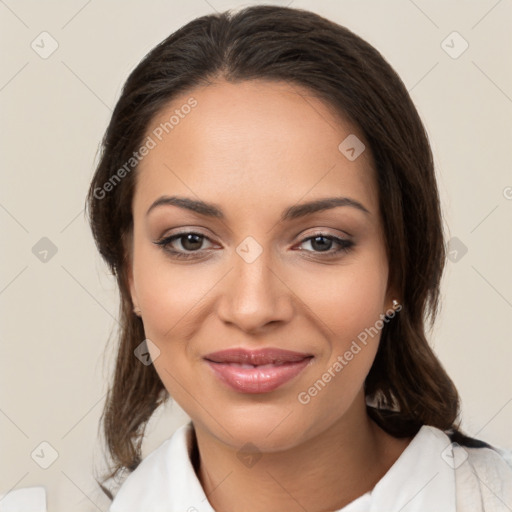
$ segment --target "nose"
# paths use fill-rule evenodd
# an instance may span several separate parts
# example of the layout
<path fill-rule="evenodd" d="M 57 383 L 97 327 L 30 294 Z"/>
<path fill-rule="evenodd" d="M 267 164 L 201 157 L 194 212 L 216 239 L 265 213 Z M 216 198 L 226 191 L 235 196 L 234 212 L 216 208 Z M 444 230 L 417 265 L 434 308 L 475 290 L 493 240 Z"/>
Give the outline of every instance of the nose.
<path fill-rule="evenodd" d="M 293 294 L 282 276 L 278 265 L 273 262 L 268 250 L 264 250 L 260 256 L 254 261 L 248 262 L 237 254 L 233 255 L 234 268 L 228 273 L 227 278 L 224 282 L 217 310 L 219 318 L 224 322 L 235 326 L 244 332 L 251 333 L 266 332 L 271 324 L 275 326 L 291 321 L 294 311 Z"/>

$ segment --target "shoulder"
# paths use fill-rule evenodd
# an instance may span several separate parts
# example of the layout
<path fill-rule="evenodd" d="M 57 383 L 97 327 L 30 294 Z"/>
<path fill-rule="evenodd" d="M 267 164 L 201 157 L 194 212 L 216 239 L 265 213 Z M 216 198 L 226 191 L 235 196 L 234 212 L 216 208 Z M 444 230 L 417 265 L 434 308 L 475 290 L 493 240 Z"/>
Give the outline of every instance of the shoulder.
<path fill-rule="evenodd" d="M 508 511 L 512 508 L 512 451 L 491 446 L 483 447 L 472 447 L 462 446 L 456 443 L 452 443 L 455 464 L 454 468 L 458 501 L 462 504 L 467 504 L 467 510 L 480 510 L 476 508 L 469 508 L 472 502 L 474 507 L 475 500 L 482 504 L 483 510 Z"/>
<path fill-rule="evenodd" d="M 466 450 L 467 456 L 467 462 L 478 476 L 485 477 L 497 481 L 501 480 L 509 486 L 512 486 L 512 452 L 507 450 L 501 449 L 494 447 L 472 448 L 458 446 L 458 449 Z"/>
<path fill-rule="evenodd" d="M 412 445 L 416 442 L 416 450 L 415 455 L 437 458 L 437 467 L 455 486 L 456 500 L 461 510 L 474 512 L 484 510 L 511 512 L 512 508 L 512 451 L 490 445 L 484 442 L 461 435 L 453 435 L 431 426 L 424 425 L 413 440 Z M 447 467 L 451 476 L 446 471 Z M 476 504 L 482 504 L 480 508 Z"/>
<path fill-rule="evenodd" d="M 502 476 L 507 479 L 512 478 L 512 451 L 507 449 L 492 446 L 484 442 L 470 438 L 467 444 L 463 442 L 455 440 L 453 436 L 450 436 L 452 443 L 451 443 L 454 453 L 459 462 L 456 466 L 461 465 L 466 461 L 472 468 L 476 474 L 484 476 L 491 473 L 494 477 Z"/>

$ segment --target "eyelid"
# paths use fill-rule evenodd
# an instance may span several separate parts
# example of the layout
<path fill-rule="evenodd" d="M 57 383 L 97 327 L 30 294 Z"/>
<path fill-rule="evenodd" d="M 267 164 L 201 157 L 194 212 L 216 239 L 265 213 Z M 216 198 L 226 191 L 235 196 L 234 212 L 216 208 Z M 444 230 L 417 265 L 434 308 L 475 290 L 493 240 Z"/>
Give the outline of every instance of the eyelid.
<path fill-rule="evenodd" d="M 339 236 L 330 233 L 328 229 L 323 230 L 317 227 L 314 232 L 309 234 L 304 234 L 299 241 L 295 243 L 294 247 L 308 242 L 311 243 L 314 238 L 319 237 L 325 238 L 333 242 L 338 247 L 334 249 L 332 247 L 324 251 L 319 251 L 304 249 L 297 250 L 305 255 L 303 256 L 314 261 L 326 261 L 339 259 L 351 251 L 355 244 L 350 238 L 343 235 Z M 186 261 L 199 262 L 203 261 L 211 256 L 211 247 L 191 251 L 176 249 L 171 246 L 173 242 L 189 234 L 197 235 L 211 243 L 215 244 L 210 237 L 200 231 L 187 228 L 163 237 L 153 243 L 162 249 L 170 257 L 176 261 Z"/>
<path fill-rule="evenodd" d="M 326 227 L 319 227 L 317 228 L 313 228 L 313 232 L 318 232 L 321 234 L 330 234 L 337 233 L 337 234 L 333 236 L 344 236 L 348 237 L 353 235 L 343 230 L 339 229 L 332 228 Z"/>
<path fill-rule="evenodd" d="M 186 235 L 192 234 L 200 236 L 204 239 L 209 241 L 210 243 L 220 245 L 216 243 L 218 242 L 214 242 L 210 236 L 202 232 L 201 230 L 193 228 L 189 228 L 184 230 L 170 233 L 162 236 L 157 239 L 154 243 L 158 245 L 164 245 L 164 243 L 177 239 Z M 192 250 L 188 252 L 193 252 Z"/>
<path fill-rule="evenodd" d="M 313 228 L 313 232 L 309 233 L 302 231 L 299 235 L 295 235 L 299 242 L 303 242 L 310 237 L 321 236 L 337 238 L 348 240 L 353 236 L 346 231 L 336 230 L 339 234 L 334 234 L 330 232 L 332 228 L 325 228 Z M 194 234 L 202 236 L 210 242 L 214 243 L 211 236 L 202 231 L 203 228 L 198 228 L 190 226 L 191 227 L 178 228 L 180 231 L 173 232 L 161 236 L 153 243 L 159 244 L 174 237 L 178 238 L 181 235 Z"/>
<path fill-rule="evenodd" d="M 330 249 L 326 251 L 313 251 L 301 249 L 302 252 L 308 253 L 311 255 L 320 256 L 324 255 L 325 258 L 338 256 L 342 252 L 348 252 L 355 244 L 355 242 L 349 238 L 334 235 L 324 232 L 306 236 L 299 241 L 295 246 L 299 245 L 299 246 L 307 242 L 311 243 L 312 240 L 318 237 L 321 237 L 330 240 L 335 244 L 338 245 L 338 248 L 334 250 Z"/>
<path fill-rule="evenodd" d="M 303 240 L 306 238 L 317 236 L 328 236 L 345 240 L 353 239 L 353 235 L 346 231 L 332 228 L 324 227 L 324 228 L 320 227 L 318 228 L 314 228 L 310 231 L 306 230 L 301 232 L 297 237 L 301 240 Z"/>
<path fill-rule="evenodd" d="M 187 226 L 167 229 L 163 232 L 165 233 L 159 237 L 158 237 L 157 241 L 165 240 L 174 236 L 190 234 L 196 234 L 208 239 L 208 240 L 213 241 L 214 236 L 206 228 L 194 226 L 190 225 L 192 226 Z"/>

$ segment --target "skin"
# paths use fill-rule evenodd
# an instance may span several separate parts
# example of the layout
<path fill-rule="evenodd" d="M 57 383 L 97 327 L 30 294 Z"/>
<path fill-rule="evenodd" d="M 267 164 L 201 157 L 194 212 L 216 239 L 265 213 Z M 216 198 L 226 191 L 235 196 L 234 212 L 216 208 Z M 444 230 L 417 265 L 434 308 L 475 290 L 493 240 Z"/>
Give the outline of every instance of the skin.
<path fill-rule="evenodd" d="M 375 336 L 308 404 L 299 403 L 298 394 L 308 390 L 346 352 L 361 331 L 371 326 L 392 306 L 393 292 L 388 286 L 388 265 L 378 204 L 378 193 L 372 156 L 369 147 L 354 161 L 349 161 L 337 147 L 351 133 L 364 140 L 357 127 L 333 113 L 329 106 L 304 89 L 286 83 L 257 81 L 232 84 L 222 81 L 187 92 L 162 110 L 149 127 L 148 134 L 193 95 L 198 104 L 140 163 L 133 203 L 134 227 L 128 274 L 133 303 L 141 312 L 146 335 L 161 351 L 153 363 L 168 392 L 191 417 L 196 431 L 200 457 L 198 476 L 214 509 L 221 512 L 297 511 L 324 512 L 338 509 L 373 488 L 406 447 L 410 439 L 395 439 L 384 432 L 366 414 L 363 385 L 378 348 L 379 336 Z M 256 394 L 239 393 L 220 382 L 203 359 L 207 353 L 234 347 L 252 349 L 274 347 L 312 354 L 313 360 L 300 374 L 273 392 Z M 337 196 L 348 197 L 361 203 L 369 212 L 350 206 L 339 206 L 291 220 L 279 221 L 285 208 L 313 200 Z M 146 213 L 154 201 L 163 195 L 179 196 L 213 203 L 224 212 L 224 219 L 209 217 L 171 204 L 157 207 Z M 178 232 L 193 231 L 207 237 L 191 248 L 182 237 L 169 246 L 194 257 L 179 260 L 155 242 Z M 246 262 L 235 250 L 250 235 L 263 250 L 253 262 Z M 351 240 L 354 245 L 333 255 L 339 245 L 323 238 L 327 253 L 310 240 L 319 234 Z M 244 465 L 242 456 L 261 456 L 254 465 Z"/>

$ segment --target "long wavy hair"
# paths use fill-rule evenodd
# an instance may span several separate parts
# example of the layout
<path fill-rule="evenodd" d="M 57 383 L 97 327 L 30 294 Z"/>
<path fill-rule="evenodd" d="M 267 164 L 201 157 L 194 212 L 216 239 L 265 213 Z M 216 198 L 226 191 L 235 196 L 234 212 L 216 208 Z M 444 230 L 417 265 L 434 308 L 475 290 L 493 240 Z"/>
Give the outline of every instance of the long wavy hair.
<path fill-rule="evenodd" d="M 403 82 L 376 49 L 344 27 L 306 10 L 269 6 L 255 6 L 238 11 L 204 16 L 193 20 L 172 34 L 149 52 L 128 77 L 103 139 L 100 159 L 89 189 L 86 205 L 93 234 L 99 251 L 118 281 L 120 304 L 117 358 L 102 417 L 102 426 L 110 462 L 109 473 L 103 481 L 134 470 L 141 461 L 141 447 L 147 423 L 154 412 L 169 396 L 153 366 L 141 364 L 133 352 L 145 337 L 142 320 L 134 314 L 126 276 L 133 225 L 131 207 L 137 173 L 136 165 L 119 180 L 119 171 L 140 147 L 153 118 L 177 95 L 221 79 L 234 83 L 255 79 L 286 82 L 304 87 L 321 99 L 336 113 L 356 124 L 361 130 L 374 156 L 389 269 L 389 283 L 396 291 L 404 308 L 382 330 L 378 352 L 365 382 L 366 399 L 375 405 L 367 410 L 383 429 L 397 437 L 414 435 L 422 425 L 430 425 L 459 435 L 459 441 L 467 440 L 458 429 L 459 401 L 457 390 L 429 345 L 426 337 L 438 310 L 440 282 L 445 262 L 445 247 L 439 199 L 431 150 L 424 127 Z"/>

